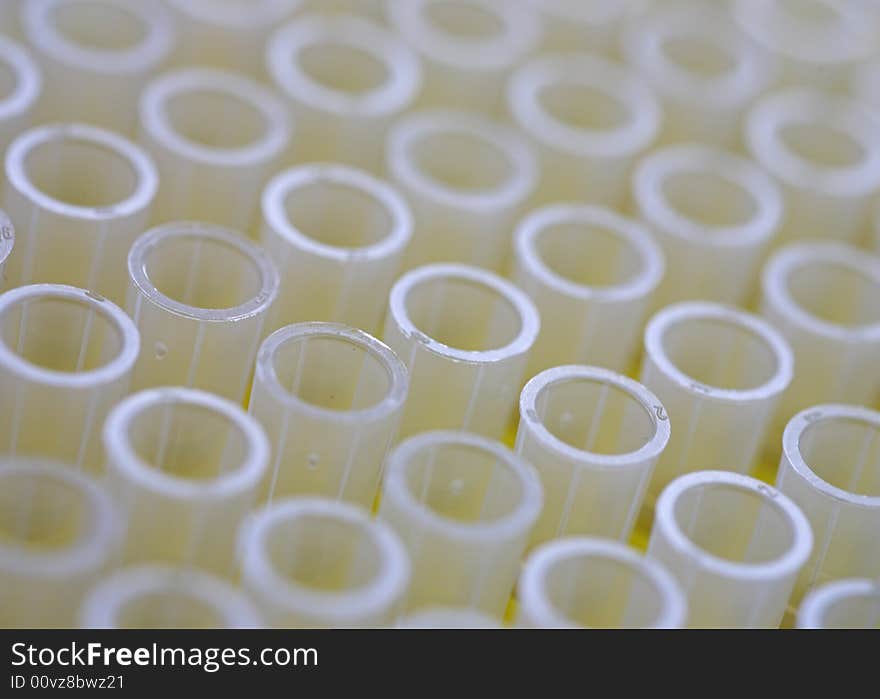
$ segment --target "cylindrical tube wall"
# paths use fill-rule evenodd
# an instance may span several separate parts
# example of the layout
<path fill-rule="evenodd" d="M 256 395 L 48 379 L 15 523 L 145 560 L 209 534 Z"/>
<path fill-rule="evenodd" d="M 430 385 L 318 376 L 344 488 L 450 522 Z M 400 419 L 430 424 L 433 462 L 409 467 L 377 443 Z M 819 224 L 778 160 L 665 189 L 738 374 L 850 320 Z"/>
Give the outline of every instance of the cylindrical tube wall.
<path fill-rule="evenodd" d="M 413 223 L 409 207 L 404 199 L 393 187 L 363 171 L 341 165 L 313 164 L 287 170 L 273 178 L 262 194 L 262 242 L 268 254 L 278 264 L 281 275 L 281 289 L 270 326 L 276 329 L 288 324 L 307 321 L 328 321 L 344 323 L 375 334 L 381 329 L 389 291 L 399 272 L 405 249 L 412 237 Z"/>
<path fill-rule="evenodd" d="M 500 629 L 501 625 L 498 620 L 488 615 L 472 609 L 465 609 L 446 607 L 428 607 L 404 617 L 398 621 L 395 627 L 401 629 Z"/>
<path fill-rule="evenodd" d="M 267 65 L 274 84 L 287 99 L 297 131 L 294 153 L 297 162 L 340 162 L 360 167 L 375 173 L 382 172 L 384 134 L 392 121 L 412 104 L 418 93 L 422 79 L 419 59 L 406 44 L 393 33 L 372 22 L 351 16 L 322 16 L 312 14 L 286 25 L 273 34 L 267 47 Z"/>
<path fill-rule="evenodd" d="M 525 217 L 514 233 L 513 279 L 530 297 L 541 314 L 541 330 L 531 354 L 526 376 L 533 376 L 545 369 L 571 363 L 600 366 L 623 372 L 629 371 L 638 352 L 642 330 L 655 292 L 663 276 L 665 267 L 663 253 L 648 231 L 636 222 L 603 208 L 559 203 L 540 209 Z"/>
<path fill-rule="evenodd" d="M 752 157 L 781 183 L 785 197 L 786 215 L 777 243 L 806 238 L 836 238 L 858 243 L 867 235 L 872 206 L 880 188 L 880 118 L 859 102 L 813 89 L 793 88 L 766 96 L 752 108 L 746 119 L 744 139 Z"/>
<path fill-rule="evenodd" d="M 58 463 L 17 459 L 13 461 L 0 461 L 0 625 L 4 628 L 75 628 L 80 601 L 108 564 L 116 549 L 122 524 L 109 496 L 97 482 Z"/>
<path fill-rule="evenodd" d="M 511 71 L 536 48 L 540 35 L 540 28 L 532 9 L 523 3 L 512 3 L 507 0 L 387 0 L 388 21 L 421 57 L 424 67 L 424 83 L 418 103 L 419 108 L 465 104 L 470 111 L 492 114 L 502 108 L 504 86 Z"/>
<path fill-rule="evenodd" d="M 160 175 L 160 186 L 152 211 L 152 221 L 160 223 L 183 220 L 205 221 L 253 234 L 262 188 L 278 167 L 289 146 L 291 133 L 286 107 L 275 94 L 255 81 L 237 73 L 194 68 L 167 73 L 150 83 L 140 97 L 141 142 L 154 158 Z"/>
<path fill-rule="evenodd" d="M 394 619 L 410 580 L 410 565 L 406 550 L 390 527 L 381 521 L 372 520 L 366 510 L 350 504 L 315 498 L 299 498 L 284 501 L 262 509 L 242 527 L 239 539 L 241 554 L 242 584 L 261 609 L 269 625 L 285 628 L 343 628 L 385 626 Z"/>
<path fill-rule="evenodd" d="M 179 385 L 209 391 L 238 403 L 244 401 L 251 379 L 255 357 L 266 330 L 266 322 L 278 293 L 279 279 L 275 266 L 262 250 L 236 233 L 213 225 L 194 222 L 169 223 L 150 230 L 136 241 L 129 254 L 128 267 L 131 282 L 127 307 L 141 334 L 141 352 L 132 379 L 132 390 L 168 385 Z"/>
<path fill-rule="evenodd" d="M 871 106 L 876 110 L 880 109 L 880 58 L 877 58 L 860 66 L 857 70 L 853 78 L 852 90 L 861 101 Z"/>
<path fill-rule="evenodd" d="M 655 315 L 649 323 L 645 335 L 645 355 L 641 372 L 641 383 L 658 396 L 667 412 L 673 428 L 668 445 L 658 461 L 646 500 L 651 505 L 669 481 L 683 474 L 713 466 L 747 474 L 755 465 L 780 396 L 791 383 L 794 363 L 791 349 L 783 337 L 762 319 L 734 308 L 711 303 L 689 302 L 667 307 Z"/>
<path fill-rule="evenodd" d="M 41 456 L 69 464 L 79 470 L 98 471 L 104 466 L 99 431 L 108 411 L 128 392 L 131 374 L 140 347 L 137 328 L 119 307 L 92 292 L 60 285 L 33 285 L 13 289 L 0 296 L 0 454 Z"/>
<path fill-rule="evenodd" d="M 640 11 L 646 0 L 616 0 L 612 2 L 605 0 L 525 0 L 540 16 L 542 35 L 541 48 L 547 51 L 557 53 L 588 51 L 603 54 L 614 55 L 618 53 L 618 41 L 623 23 Z"/>
<path fill-rule="evenodd" d="M 512 419 L 531 349 L 539 331 L 540 319 L 536 307 L 523 292 L 505 280 L 485 270 L 467 266 L 437 264 L 418 268 L 404 275 L 392 288 L 384 340 L 406 364 L 410 374 L 410 389 L 401 426 L 402 437 L 433 429 L 459 429 L 498 439 L 503 437 Z"/>
<path fill-rule="evenodd" d="M 238 406 L 213 394 L 182 388 L 165 388 L 139 392 L 120 402 L 109 415 L 102 435 L 108 463 L 108 483 L 113 496 L 129 515 L 122 556 L 122 563 L 164 562 L 191 565 L 222 575 L 232 575 L 235 558 L 235 537 L 240 524 L 252 507 L 269 462 L 270 446 L 261 426 Z"/>
<path fill-rule="evenodd" d="M 540 184 L 534 200 L 540 204 L 564 201 L 598 203 L 614 208 L 625 200 L 630 172 L 637 157 L 651 146 L 659 132 L 661 121 L 661 109 L 652 91 L 635 75 L 621 65 L 587 54 L 541 56 L 525 64 L 514 73 L 508 85 L 508 107 L 516 124 L 537 146 L 542 171 Z"/>
<path fill-rule="evenodd" d="M 880 629 L 880 583 L 871 579 L 850 579 L 831 582 L 814 591 L 802 602 L 797 615 L 797 629 Z"/>
<path fill-rule="evenodd" d="M 41 65 L 45 84 L 36 115 L 38 121 L 69 121 L 89 123 L 131 136 L 136 128 L 138 97 L 151 76 L 159 70 L 170 54 L 174 44 L 174 27 L 161 2 L 132 2 L 128 0 L 30 0 L 22 6 L 22 21 L 25 34 Z"/>
<path fill-rule="evenodd" d="M 664 408 L 657 398 L 637 382 L 608 370 L 592 367 L 566 366 L 550 369 L 536 376 L 525 387 L 520 398 L 520 419 L 515 450 L 518 456 L 534 467 L 540 476 L 544 492 L 544 507 L 530 537 L 532 545 L 567 535 L 589 535 L 625 541 L 629 537 L 657 460 L 669 440 L 670 424 Z"/>
<path fill-rule="evenodd" d="M 405 256 L 406 269 L 433 262 L 455 262 L 484 267 L 500 273 L 505 268 L 510 252 L 510 233 L 537 182 L 537 166 L 530 150 L 517 133 L 485 117 L 460 112 L 436 110 L 416 113 L 400 120 L 392 127 L 387 140 L 386 157 L 390 178 L 412 205 L 415 222 L 414 236 Z"/>
<path fill-rule="evenodd" d="M 774 180 L 752 162 L 723 150 L 701 145 L 681 145 L 658 150 L 642 159 L 636 169 L 632 182 L 634 204 L 639 216 L 655 235 L 664 251 L 667 264 L 666 275 L 654 299 L 657 308 L 679 301 L 695 299 L 742 305 L 749 301 L 766 251 L 782 225 L 784 213 L 783 197 Z"/>
<path fill-rule="evenodd" d="M 384 460 L 395 438 L 408 388 L 408 378 L 405 366 L 389 348 L 365 332 L 341 325 L 325 323 L 303 323 L 282 328 L 265 341 L 259 353 L 249 411 L 265 427 L 273 449 L 273 461 L 264 481 L 262 496 L 270 501 L 284 496 L 307 494 L 352 501 L 366 508 L 371 508 L 379 487 Z"/>
<path fill-rule="evenodd" d="M 524 628 L 654 628 L 667 629 L 682 628 L 687 618 L 687 606 L 684 594 L 675 578 L 656 561 L 619 542 L 584 537 L 560 539 L 541 546 L 525 562 L 517 587 L 518 612 L 517 625 Z"/>
<path fill-rule="evenodd" d="M 42 90 L 42 78 L 39 68 L 25 48 L 0 34 L 0 158 L 4 155 L 9 144 L 15 137 L 31 125 L 34 110 Z"/>
<path fill-rule="evenodd" d="M 114 133 L 86 125 L 68 124 L 42 126 L 23 132 L 8 148 L 5 163 L 6 181 L 4 209 L 17 226 L 16 252 L 7 265 L 8 284 L 15 286 L 38 282 L 62 283 L 84 288 L 100 294 L 122 306 L 128 285 L 126 261 L 129 250 L 136 238 L 146 230 L 150 207 L 158 186 L 158 175 L 150 157 L 138 147 Z"/>
<path fill-rule="evenodd" d="M 880 413 L 860 407 L 825 403 L 811 408 L 793 417 L 783 434 L 783 452 L 776 482 L 777 488 L 798 504 L 810 521 L 816 540 L 814 551 L 795 587 L 793 602 L 797 602 L 812 588 L 835 579 L 850 577 L 877 577 L 880 573 L 880 547 L 877 534 L 880 529 Z"/>
<path fill-rule="evenodd" d="M 0 33 L 16 40 L 20 40 L 22 35 L 20 17 L 20 9 L 25 0 L 4 0 L 0 5 Z"/>
<path fill-rule="evenodd" d="M 403 442 L 388 457 L 379 516 L 392 526 L 404 542 L 413 565 L 413 577 L 406 603 L 407 611 L 431 606 L 444 605 L 476 609 L 499 619 L 503 616 L 519 570 L 520 560 L 542 505 L 541 483 L 535 471 L 500 443 L 462 432 L 426 432 Z"/>
<path fill-rule="evenodd" d="M 647 555 L 663 564 L 680 582 L 687 598 L 689 612 L 687 626 L 695 628 L 777 628 L 783 618 L 796 578 L 810 555 L 813 539 L 809 522 L 795 503 L 769 486 L 750 477 L 723 471 L 702 471 L 680 477 L 667 486 L 658 501 Z"/>
<path fill-rule="evenodd" d="M 382 23 L 386 18 L 386 0 L 303 0 L 302 12 L 316 13 L 354 15 L 368 18 L 374 21 Z"/>
<path fill-rule="evenodd" d="M 5 265 L 14 248 L 15 238 L 15 230 L 9 218 L 2 209 L 0 211 L 0 293 L 6 289 Z"/>
<path fill-rule="evenodd" d="M 79 615 L 79 626 L 86 629 L 244 629 L 261 627 L 263 622 L 253 603 L 239 590 L 222 579 L 194 569 L 184 569 L 155 565 L 122 569 L 100 581 L 89 593 L 82 605 Z"/>

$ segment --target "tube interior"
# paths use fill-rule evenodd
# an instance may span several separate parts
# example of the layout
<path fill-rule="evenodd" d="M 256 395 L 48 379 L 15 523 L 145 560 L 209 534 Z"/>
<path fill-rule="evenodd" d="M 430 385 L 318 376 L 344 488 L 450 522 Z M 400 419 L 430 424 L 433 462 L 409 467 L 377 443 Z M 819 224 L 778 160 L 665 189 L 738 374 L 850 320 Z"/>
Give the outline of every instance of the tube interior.
<path fill-rule="evenodd" d="M 873 594 L 852 595 L 834 600 L 822 610 L 821 619 L 821 627 L 827 629 L 880 629 L 880 591 Z"/>
<path fill-rule="evenodd" d="M 267 132 L 266 118 L 261 111 L 245 99 L 230 92 L 203 88 L 179 92 L 169 96 L 166 105 L 167 114 L 172 127 L 184 139 L 200 146 L 224 150 L 242 149 L 257 143 Z"/>
<path fill-rule="evenodd" d="M 434 0 L 426 4 L 424 11 L 430 22 L 443 32 L 458 39 L 475 41 L 482 40 L 494 39 L 503 34 L 504 30 L 503 20 L 487 8 L 466 0 Z"/>
<path fill-rule="evenodd" d="M 135 598 L 127 600 L 117 614 L 119 628 L 130 629 L 160 629 L 167 628 L 204 629 L 224 628 L 226 619 L 215 608 L 194 594 L 182 588 L 150 591 Z"/>
<path fill-rule="evenodd" d="M 467 194 L 477 194 L 495 191 L 504 187 L 511 178 L 513 166 L 507 154 L 493 142 L 474 133 L 462 130 L 436 131 L 423 136 L 410 145 L 410 154 L 416 166 L 423 174 L 444 188 Z"/>
<path fill-rule="evenodd" d="M 10 65 L 3 61 L 3 57 L 0 55 L 0 104 L 13 95 L 18 85 L 18 79 L 17 74 Z"/>
<path fill-rule="evenodd" d="M 389 70 L 385 64 L 371 53 L 363 49 L 338 42 L 327 41 L 323 43 L 306 46 L 299 52 L 298 60 L 300 67 L 312 80 L 328 89 L 358 97 L 381 88 L 389 79 Z"/>
<path fill-rule="evenodd" d="M 780 9 L 787 15 L 797 21 L 816 25 L 818 27 L 837 24 L 841 19 L 840 14 L 834 6 L 820 0 L 775 0 Z"/>
<path fill-rule="evenodd" d="M 677 211 L 679 215 L 710 228 L 743 226 L 752 221 L 757 214 L 757 204 L 752 194 L 739 184 L 722 175 L 708 171 L 673 172 L 666 176 L 663 182 L 663 193 L 669 205 Z"/>
<path fill-rule="evenodd" d="M 668 37 L 662 44 L 662 49 L 667 58 L 684 72 L 689 73 L 702 80 L 711 80 L 720 78 L 732 72 L 736 67 L 736 60 L 721 46 L 711 42 L 702 36 L 695 34 L 689 35 Z"/>
<path fill-rule="evenodd" d="M 78 0 L 74 2 L 60 3 L 53 9 L 51 20 L 59 33 L 72 43 L 88 49 L 107 51 L 125 51 L 134 48 L 146 38 L 147 28 L 141 18 L 136 14 L 119 5 L 95 0 Z"/>
<path fill-rule="evenodd" d="M 788 290 L 795 303 L 811 315 L 835 325 L 850 329 L 880 324 L 880 282 L 863 273 L 859 268 L 821 259 L 817 257 L 790 271 L 787 281 Z"/>
<path fill-rule="evenodd" d="M 828 483 L 850 493 L 875 497 L 880 497 L 880 425 L 853 418 L 843 417 L 829 417 L 809 424 L 801 434 L 798 445 L 802 457 L 811 470 Z"/>
<path fill-rule="evenodd" d="M 82 492 L 65 480 L 42 474 L 30 474 L 22 472 L 5 473 L 0 480 L 0 546 L 19 549 L 30 554 L 49 554 L 66 550 L 88 535 L 93 504 L 85 499 Z"/>
<path fill-rule="evenodd" d="M 828 124 L 813 121 L 811 122 L 786 124 L 779 128 L 778 134 L 785 147 L 797 156 L 814 167 L 824 169 L 846 169 L 858 166 L 866 156 L 864 147 L 852 136 Z"/>
<path fill-rule="evenodd" d="M 558 82 L 542 88 L 539 98 L 541 105 L 555 120 L 572 129 L 587 131 L 610 131 L 623 127 L 629 120 L 629 110 L 621 100 L 604 90 L 591 86 L 574 82 Z"/>

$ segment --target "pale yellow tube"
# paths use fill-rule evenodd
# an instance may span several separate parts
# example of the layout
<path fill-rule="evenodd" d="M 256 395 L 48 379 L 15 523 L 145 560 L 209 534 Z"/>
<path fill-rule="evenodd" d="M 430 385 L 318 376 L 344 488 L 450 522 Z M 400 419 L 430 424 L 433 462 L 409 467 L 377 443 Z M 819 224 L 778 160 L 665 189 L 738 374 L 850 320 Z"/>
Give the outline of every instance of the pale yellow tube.
<path fill-rule="evenodd" d="M 34 110 L 43 88 L 42 75 L 38 65 L 25 47 L 0 34 L 0 158 L 4 154 L 10 142 L 21 132 L 31 125 Z M 0 18 L 0 27 L 5 19 Z"/>

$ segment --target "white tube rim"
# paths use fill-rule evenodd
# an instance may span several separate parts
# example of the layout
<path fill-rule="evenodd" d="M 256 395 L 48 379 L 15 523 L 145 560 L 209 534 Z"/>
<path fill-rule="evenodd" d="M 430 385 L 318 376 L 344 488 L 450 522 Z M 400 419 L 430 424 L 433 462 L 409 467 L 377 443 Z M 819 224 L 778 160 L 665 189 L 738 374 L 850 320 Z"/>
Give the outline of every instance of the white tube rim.
<path fill-rule="evenodd" d="M 528 273 L 563 295 L 587 301 L 623 302 L 647 297 L 657 289 L 665 272 L 665 258 L 662 250 L 644 226 L 609 209 L 597 206 L 570 204 L 553 204 L 534 211 L 523 219 L 514 233 L 514 249 L 518 261 Z M 636 251 L 641 259 L 641 268 L 638 273 L 626 281 L 607 286 L 590 286 L 574 282 L 556 272 L 547 265 L 536 246 L 536 241 L 546 228 L 564 224 L 581 224 L 587 226 L 600 226 L 624 241 L 632 249 Z"/>
<path fill-rule="evenodd" d="M 318 322 L 304 322 L 283 327 L 270 335 L 263 343 L 258 353 L 255 371 L 257 380 L 271 392 L 275 400 L 283 405 L 322 420 L 352 423 L 360 426 L 382 421 L 402 408 L 408 394 L 409 378 L 406 367 L 397 355 L 386 345 L 365 331 L 338 323 Z M 296 342 L 321 337 L 350 342 L 373 357 L 388 372 L 389 388 L 386 394 L 378 403 L 363 409 L 339 411 L 312 404 L 287 391 L 280 383 L 275 367 L 275 354 L 281 346 L 289 342 Z"/>
<path fill-rule="evenodd" d="M 179 387 L 168 387 L 142 391 L 129 396 L 115 406 L 107 416 L 103 431 L 103 440 L 110 467 L 120 473 L 126 480 L 136 482 L 138 486 L 167 498 L 177 500 L 204 498 L 227 498 L 257 487 L 267 470 L 270 451 L 269 441 L 261 425 L 238 405 L 226 399 L 203 391 Z M 129 428 L 142 410 L 159 405 L 175 403 L 199 406 L 223 417 L 240 431 L 247 445 L 247 455 L 237 469 L 211 479 L 197 482 L 165 473 L 143 460 L 132 446 L 128 438 Z"/>
<path fill-rule="evenodd" d="M 128 257 L 128 273 L 138 292 L 148 301 L 168 312 L 181 317 L 201 322 L 218 323 L 232 323 L 259 316 L 267 312 L 279 295 L 280 276 L 273 262 L 263 250 L 233 230 L 209 223 L 188 221 L 181 221 L 161 225 L 153 228 L 140 236 L 131 247 Z M 153 284 L 146 271 L 146 258 L 154 249 L 173 238 L 194 238 L 216 243 L 234 248 L 250 261 L 261 277 L 260 291 L 250 299 L 239 305 L 226 309 L 200 308 L 183 303 L 166 295 Z"/>
<path fill-rule="evenodd" d="M 665 487 L 656 502 L 654 527 L 659 529 L 668 544 L 680 554 L 689 558 L 701 568 L 714 574 L 742 581 L 756 582 L 771 579 L 782 579 L 796 574 L 809 558 L 812 550 L 813 540 L 811 525 L 797 504 L 780 491 L 754 478 L 737 473 L 725 471 L 700 471 L 679 476 Z M 711 554 L 694 543 L 680 528 L 674 512 L 678 499 L 686 490 L 703 485 L 721 485 L 756 494 L 767 504 L 773 506 L 786 521 L 791 529 L 792 541 L 787 551 L 772 560 L 758 563 L 736 562 Z"/>
<path fill-rule="evenodd" d="M 801 629 L 823 629 L 827 628 L 825 617 L 828 611 L 836 604 L 854 598 L 869 597 L 876 598 L 880 604 L 880 582 L 866 578 L 853 578 L 833 581 L 813 590 L 802 601 L 797 614 L 797 627 Z"/>
<path fill-rule="evenodd" d="M 684 239 L 699 246 L 736 248 L 763 245 L 772 239 L 782 222 L 785 210 L 781 191 L 773 179 L 749 160 L 722 149 L 698 144 L 687 144 L 660 149 L 644 157 L 637 166 L 632 179 L 633 195 L 644 218 L 667 234 Z M 739 188 L 749 195 L 755 207 L 755 213 L 747 223 L 722 226 L 707 226 L 680 213 L 669 201 L 663 190 L 663 182 L 671 175 L 700 171 L 714 175 Z"/>
<path fill-rule="evenodd" d="M 251 2 L 247 8 L 202 0 L 166 0 L 173 8 L 198 22 L 221 27 L 226 30 L 269 29 L 299 9 L 304 0 L 258 0 Z"/>
<path fill-rule="evenodd" d="M 94 292 L 66 285 L 50 284 L 35 284 L 15 288 L 0 295 L 0 317 L 9 307 L 35 299 L 58 299 L 74 301 L 102 315 L 107 322 L 113 325 L 118 334 L 120 346 L 117 355 L 102 366 L 88 371 L 66 372 L 45 368 L 32 363 L 19 355 L 0 336 L 0 364 L 25 381 L 51 386 L 61 389 L 92 390 L 122 380 L 132 371 L 140 351 L 140 334 L 134 323 L 124 311 L 111 301 Z"/>
<path fill-rule="evenodd" d="M 389 311 L 404 337 L 413 340 L 432 353 L 457 361 L 473 364 L 491 363 L 525 354 L 532 348 L 540 330 L 540 316 L 533 302 L 523 291 L 507 280 L 487 270 L 463 264 L 429 264 L 409 271 L 397 280 L 390 292 Z M 520 322 L 520 328 L 515 338 L 504 347 L 487 350 L 464 350 L 449 346 L 426 335 L 412 322 L 407 309 L 407 298 L 412 288 L 424 282 L 444 278 L 456 278 L 487 287 L 506 300 L 518 314 Z"/>
<path fill-rule="evenodd" d="M 42 75 L 38 66 L 23 47 L 10 39 L 0 35 L 0 62 L 8 66 L 14 74 L 16 83 L 14 90 L 5 98 L 0 101 L 0 121 L 13 118 L 24 114 L 35 105 L 42 91 Z"/>
<path fill-rule="evenodd" d="M 264 219 L 271 229 L 294 247 L 309 254 L 333 260 L 341 264 L 356 264 L 362 261 L 372 261 L 386 259 L 402 253 L 412 238 L 414 224 L 410 207 L 398 191 L 383 181 L 362 170 L 340 164 L 326 163 L 314 163 L 288 169 L 276 175 L 263 190 L 261 205 Z M 325 243 L 302 232 L 289 220 L 285 208 L 285 198 L 293 191 L 301 187 L 321 183 L 349 187 L 362 193 L 380 204 L 386 211 L 392 222 L 390 229 L 382 239 L 374 243 L 356 248 L 341 247 Z"/>
<path fill-rule="evenodd" d="M 9 257 L 14 247 L 15 241 L 15 230 L 7 214 L 0 208 L 0 270 Z"/>
<path fill-rule="evenodd" d="M 782 393 L 791 382 L 794 372 L 794 356 L 788 341 L 774 328 L 760 317 L 733 307 L 715 303 L 697 301 L 677 303 L 666 307 L 653 316 L 646 327 L 644 344 L 646 353 L 662 372 L 690 394 L 699 394 L 717 401 L 732 403 L 745 403 L 772 398 Z M 751 333 L 762 341 L 772 353 L 776 361 L 776 370 L 771 378 L 758 387 L 747 389 L 724 389 L 704 384 L 694 379 L 682 371 L 672 362 L 665 349 L 664 335 L 668 328 L 677 323 L 696 319 L 711 319 L 737 326 Z"/>
<path fill-rule="evenodd" d="M 560 561 L 573 557 L 606 558 L 622 564 L 651 584 L 660 597 L 661 607 L 659 616 L 651 625 L 643 628 L 664 629 L 680 628 L 684 625 L 687 614 L 686 598 L 675 578 L 658 562 L 641 554 L 627 545 L 617 541 L 588 537 L 566 537 L 549 542 L 537 548 L 525 562 L 517 588 L 520 607 L 530 615 L 542 620 L 542 626 L 556 628 L 580 628 L 556 607 L 544 593 L 545 586 L 544 578 L 549 570 Z"/>

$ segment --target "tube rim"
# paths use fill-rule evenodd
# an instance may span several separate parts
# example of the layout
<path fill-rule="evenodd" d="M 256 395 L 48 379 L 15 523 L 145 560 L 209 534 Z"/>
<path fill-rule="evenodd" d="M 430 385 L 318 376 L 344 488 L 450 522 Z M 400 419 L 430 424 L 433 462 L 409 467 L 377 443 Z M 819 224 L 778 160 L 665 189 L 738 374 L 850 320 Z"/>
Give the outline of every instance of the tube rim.
<path fill-rule="evenodd" d="M 9 67 L 15 76 L 16 85 L 12 93 L 0 101 L 0 121 L 22 115 L 35 105 L 42 91 L 43 81 L 41 72 L 37 64 L 30 56 L 22 46 L 7 37 L 0 35 L 0 60 Z"/>
<path fill-rule="evenodd" d="M 811 591 L 802 601 L 797 614 L 797 627 L 801 629 L 822 629 L 833 628 L 826 625 L 826 614 L 837 604 L 854 598 L 867 597 L 875 597 L 880 601 L 880 583 L 868 578 L 851 578 L 832 581 Z"/>

